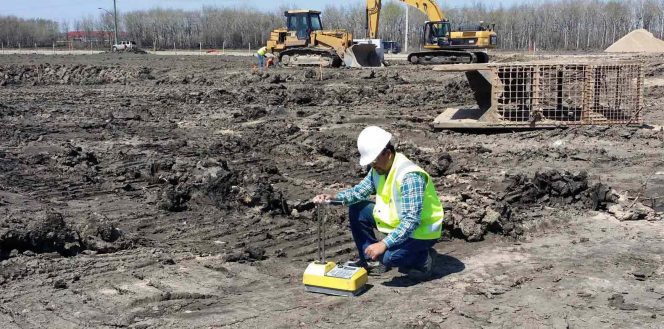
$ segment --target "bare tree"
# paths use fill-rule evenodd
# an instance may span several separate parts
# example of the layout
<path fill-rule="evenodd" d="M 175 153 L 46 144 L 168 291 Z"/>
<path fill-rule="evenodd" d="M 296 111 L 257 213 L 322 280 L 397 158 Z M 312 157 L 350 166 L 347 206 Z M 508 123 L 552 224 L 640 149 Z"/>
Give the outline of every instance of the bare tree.
<path fill-rule="evenodd" d="M 556 50 L 603 49 L 634 29 L 644 27 L 659 37 L 664 37 L 664 0 L 559 0 L 555 1 L 541 1 L 525 4 L 489 7 L 485 3 L 477 1 L 460 8 L 443 8 L 448 19 L 455 25 L 483 22 L 495 24 L 499 40 L 499 47 L 505 49 L 526 49 L 535 46 L 539 49 Z M 167 49 L 174 47 L 183 48 L 197 48 L 201 45 L 205 47 L 247 48 L 250 44 L 254 49 L 266 42 L 272 30 L 285 25 L 283 13 L 290 8 L 284 7 L 268 12 L 246 7 L 233 8 L 206 6 L 199 10 L 154 9 L 126 12 L 119 17 L 121 33 L 144 47 Z M 12 46 L 37 44 L 44 46 L 63 38 L 59 31 L 82 31 L 90 38 L 93 31 L 111 31 L 113 26 L 112 15 L 100 12 L 97 16 L 90 15 L 68 22 L 58 23 L 46 20 L 31 20 L 8 16 L 0 17 L 0 42 Z M 408 28 L 405 26 L 405 5 L 398 0 L 390 0 L 383 3 L 379 36 L 403 43 L 405 30 L 409 30 L 409 39 L 413 50 L 422 44 L 422 25 L 427 17 L 417 10 L 409 10 Z M 365 8 L 363 4 L 342 2 L 322 9 L 324 29 L 344 29 L 351 32 L 355 38 L 363 38 L 367 36 Z"/>

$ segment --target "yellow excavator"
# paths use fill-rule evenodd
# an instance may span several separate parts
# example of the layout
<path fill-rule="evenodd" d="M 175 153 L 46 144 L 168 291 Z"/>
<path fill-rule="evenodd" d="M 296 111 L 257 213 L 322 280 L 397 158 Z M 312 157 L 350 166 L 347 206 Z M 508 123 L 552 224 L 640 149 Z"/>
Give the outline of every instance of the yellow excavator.
<path fill-rule="evenodd" d="M 290 10 L 285 12 L 287 27 L 273 30 L 267 43 L 267 50 L 277 56 L 281 64 L 287 66 L 312 66 L 339 67 L 343 65 L 350 67 L 382 67 L 382 61 L 376 50 L 376 45 L 368 44 L 354 44 L 352 34 L 344 30 L 324 30 L 322 24 L 320 16 L 321 12 L 313 10 Z"/>
<path fill-rule="evenodd" d="M 444 64 L 467 63 L 489 63 L 489 57 L 485 50 L 497 47 L 497 35 L 492 26 L 482 24 L 462 27 L 452 31 L 450 22 L 445 17 L 439 6 L 432 0 L 397 0 L 403 3 L 416 8 L 427 15 L 428 19 L 424 24 L 422 32 L 424 51 L 408 53 L 408 61 L 414 64 Z M 366 0 L 367 33 L 370 39 L 376 39 L 378 35 L 378 30 L 381 6 L 381 0 Z"/>

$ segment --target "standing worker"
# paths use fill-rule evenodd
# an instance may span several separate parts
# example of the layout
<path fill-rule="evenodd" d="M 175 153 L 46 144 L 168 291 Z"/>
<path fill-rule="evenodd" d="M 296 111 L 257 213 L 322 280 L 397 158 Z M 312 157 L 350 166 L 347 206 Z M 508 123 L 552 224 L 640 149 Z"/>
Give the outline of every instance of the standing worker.
<path fill-rule="evenodd" d="M 258 64 L 259 69 L 262 70 L 265 66 L 265 56 L 267 51 L 267 47 L 265 46 L 264 46 L 257 50 Z"/>
<path fill-rule="evenodd" d="M 359 254 L 359 260 L 353 265 L 365 267 L 369 272 L 376 273 L 388 271 L 393 267 L 399 267 L 399 271 L 419 280 L 425 280 L 431 277 L 433 266 L 430 250 L 441 236 L 444 211 L 430 175 L 402 154 L 395 151 L 395 147 L 391 144 L 392 134 L 376 126 L 368 126 L 358 135 L 357 144 L 360 155 L 360 165 L 365 166 L 370 165 L 371 169 L 362 181 L 354 187 L 333 195 L 329 194 L 319 194 L 312 199 L 316 203 L 323 203 L 330 200 L 340 201 L 345 205 L 349 205 L 349 222 L 353 238 Z M 374 233 L 375 227 L 387 236 L 378 242 Z M 376 203 L 369 201 L 369 196 L 376 194 Z"/>

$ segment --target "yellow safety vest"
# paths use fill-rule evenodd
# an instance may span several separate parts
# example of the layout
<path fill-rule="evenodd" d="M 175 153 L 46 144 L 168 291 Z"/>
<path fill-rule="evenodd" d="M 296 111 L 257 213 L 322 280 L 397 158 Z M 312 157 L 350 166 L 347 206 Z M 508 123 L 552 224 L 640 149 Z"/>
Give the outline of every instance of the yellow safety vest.
<path fill-rule="evenodd" d="M 262 56 L 266 56 L 265 55 L 267 51 L 267 48 L 265 47 L 261 47 L 263 48 L 258 49 L 257 53 Z"/>
<path fill-rule="evenodd" d="M 401 200 L 402 200 L 401 187 L 405 174 L 413 172 L 423 173 L 426 177 L 426 185 L 424 194 L 423 205 L 420 224 L 411 235 L 412 238 L 422 240 L 438 239 L 441 235 L 443 223 L 444 211 L 435 189 L 434 185 L 429 174 L 406 157 L 400 153 L 396 153 L 391 169 L 387 176 L 378 174 L 373 168 L 371 172 L 373 183 L 376 188 L 376 204 L 373 211 L 373 215 L 378 229 L 381 233 L 389 234 L 400 224 Z"/>

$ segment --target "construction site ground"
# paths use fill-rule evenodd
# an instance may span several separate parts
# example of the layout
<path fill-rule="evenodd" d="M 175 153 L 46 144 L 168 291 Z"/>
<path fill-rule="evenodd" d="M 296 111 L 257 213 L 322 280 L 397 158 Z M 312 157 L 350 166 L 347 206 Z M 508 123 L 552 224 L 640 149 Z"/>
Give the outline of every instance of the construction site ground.
<path fill-rule="evenodd" d="M 253 57 L 197 56 L 163 56 L 109 53 L 78 56 L 0 55 L 0 328 L 166 328 L 662 328 L 664 321 L 664 137 L 664 60 L 659 56 L 634 56 L 645 64 L 643 127 L 606 126 L 494 133 L 435 131 L 431 122 L 444 108 L 474 103 L 465 75 L 394 61 L 388 67 L 371 70 L 304 68 L 272 68 L 263 73 L 256 70 Z M 434 275 L 431 280 L 417 283 L 395 270 L 369 279 L 369 289 L 354 299 L 305 292 L 300 279 L 305 268 L 316 256 L 316 219 L 311 197 L 320 192 L 335 192 L 359 182 L 366 172 L 358 164 L 355 136 L 367 125 L 379 125 L 394 133 L 398 149 L 430 172 L 446 208 L 446 231 L 436 248 Z M 343 261 L 356 257 L 344 207 L 330 209 L 327 250 L 329 259 Z M 608 61 L 603 54 L 541 54 L 498 54 L 492 59 L 500 63 L 536 59 Z M 565 192 L 533 192 L 532 187 L 563 182 L 579 182 Z"/>

